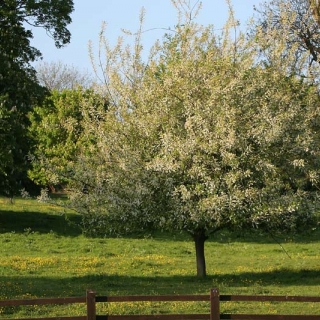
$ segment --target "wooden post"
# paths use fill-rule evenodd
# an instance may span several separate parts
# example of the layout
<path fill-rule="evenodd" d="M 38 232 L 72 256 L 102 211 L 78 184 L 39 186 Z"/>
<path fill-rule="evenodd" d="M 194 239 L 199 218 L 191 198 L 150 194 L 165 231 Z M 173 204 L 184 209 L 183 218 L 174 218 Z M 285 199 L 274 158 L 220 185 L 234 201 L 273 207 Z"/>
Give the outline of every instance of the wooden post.
<path fill-rule="evenodd" d="M 210 320 L 220 320 L 220 304 L 219 289 L 217 288 L 212 288 L 210 292 L 210 305 L 211 309 L 210 312 Z"/>
<path fill-rule="evenodd" d="M 87 290 L 86 293 L 87 314 L 87 320 L 96 320 L 96 307 L 95 300 L 96 292 L 92 290 Z"/>

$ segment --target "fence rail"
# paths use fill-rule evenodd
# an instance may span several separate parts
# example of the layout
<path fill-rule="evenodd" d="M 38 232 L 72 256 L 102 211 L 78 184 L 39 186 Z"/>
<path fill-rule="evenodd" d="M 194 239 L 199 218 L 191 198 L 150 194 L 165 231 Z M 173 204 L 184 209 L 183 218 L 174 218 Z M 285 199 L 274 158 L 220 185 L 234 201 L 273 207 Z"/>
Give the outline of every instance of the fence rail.
<path fill-rule="evenodd" d="M 218 287 L 210 290 L 210 295 L 159 295 L 149 296 L 145 295 L 141 296 L 97 296 L 94 290 L 87 290 L 86 297 L 52 298 L 26 299 L 22 300 L 17 299 L 13 300 L 0 300 L 0 307 L 8 306 L 12 307 L 16 306 L 37 305 L 68 304 L 85 303 L 87 312 L 85 316 L 52 317 L 42 318 L 29 318 L 7 319 L 8 320 L 132 320 L 145 320 L 149 319 L 170 320 L 199 320 L 203 319 L 212 320 L 301 320 L 311 320 L 320 319 L 320 314 L 316 315 L 297 315 L 253 314 L 226 314 L 220 313 L 220 303 L 229 301 L 244 302 L 299 302 L 303 303 L 310 302 L 320 302 L 320 297 L 314 296 L 289 296 L 253 295 L 220 295 Z M 96 315 L 96 304 L 102 302 L 112 303 L 117 302 L 140 302 L 138 301 L 157 302 L 180 301 L 205 301 L 210 302 L 210 313 L 204 314 L 166 314 L 144 315 Z"/>

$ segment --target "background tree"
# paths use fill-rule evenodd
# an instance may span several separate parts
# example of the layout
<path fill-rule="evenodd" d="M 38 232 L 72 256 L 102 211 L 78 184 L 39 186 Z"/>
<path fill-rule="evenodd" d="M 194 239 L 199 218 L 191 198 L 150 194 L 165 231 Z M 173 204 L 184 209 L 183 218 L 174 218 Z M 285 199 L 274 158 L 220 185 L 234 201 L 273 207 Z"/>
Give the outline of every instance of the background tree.
<path fill-rule="evenodd" d="M 89 72 L 80 72 L 76 67 L 65 64 L 61 61 L 52 62 L 51 63 L 45 62 L 40 63 L 36 68 L 37 74 L 37 78 L 40 84 L 45 87 L 49 90 L 56 90 L 61 91 L 65 89 L 75 89 L 79 86 L 83 88 L 88 88 L 92 85 L 93 81 L 92 75 L 89 74 Z"/>
<path fill-rule="evenodd" d="M 69 162 L 73 162 L 79 150 L 89 146 L 83 136 L 83 113 L 85 110 L 85 106 L 89 105 L 93 108 L 98 109 L 100 108 L 107 109 L 107 103 L 103 97 L 90 90 L 79 89 L 58 91 L 54 90 L 47 96 L 42 104 L 33 108 L 30 117 L 31 124 L 29 130 L 30 136 L 34 139 L 36 147 L 33 152 L 33 157 L 38 159 L 32 162 L 32 169 L 29 170 L 29 177 L 37 184 L 41 186 L 47 186 L 50 190 L 54 192 L 56 187 L 67 187 L 68 183 L 68 175 L 64 172 L 67 168 Z M 52 170 L 46 170 L 49 165 Z M 42 159 L 46 159 L 45 163 Z"/>
<path fill-rule="evenodd" d="M 31 137 L 28 133 L 29 120 L 27 116 L 33 105 L 38 104 L 46 92 L 37 84 L 33 73 L 22 69 L 14 62 L 10 62 L 10 68 L 6 66 L 2 69 L 0 84 L 0 135 L 1 139 L 0 160 L 0 193 L 5 195 L 11 197 L 19 190 L 28 185 L 27 170 L 30 165 L 27 156 L 33 145 L 33 141 Z M 0 66 L 9 62 L 6 58 L 0 62 Z"/>
<path fill-rule="evenodd" d="M 27 169 L 28 165 L 27 156 L 33 145 L 27 130 L 29 124 L 28 113 L 45 95 L 45 91 L 37 82 L 34 68 L 29 64 L 41 56 L 39 50 L 30 46 L 30 40 L 33 36 L 31 27 L 42 27 L 52 36 L 58 48 L 70 42 L 70 34 L 66 27 L 71 21 L 70 15 L 73 9 L 73 0 L 64 1 L 58 0 L 43 1 L 23 0 L 2 0 L 0 8 L 0 102 L 0 130 L 2 147 L 0 151 L 0 193 L 12 197 L 23 185 L 23 181 L 27 180 Z"/>
<path fill-rule="evenodd" d="M 207 238 L 222 228 L 261 228 L 265 230 L 293 230 L 310 222 L 315 208 L 315 195 L 319 174 L 319 98 L 315 87 L 288 73 L 292 57 L 286 61 L 281 60 L 282 42 L 275 42 L 273 47 L 266 43 L 266 36 L 258 31 L 252 39 L 247 39 L 241 34 L 233 41 L 229 35 L 235 24 L 231 14 L 221 36 L 216 35 L 212 26 L 204 27 L 195 23 L 191 14 L 201 8 L 191 8 L 189 1 L 172 1 L 179 13 L 179 20 L 171 36 L 167 35 L 161 44 L 156 43 L 146 64 L 142 59 L 141 31 L 137 33 L 133 51 L 121 47 L 122 40 L 113 48 L 108 47 L 102 33 L 101 44 L 105 45 L 107 61 L 104 71 L 104 84 L 100 89 L 107 93 L 110 105 L 107 112 L 88 107 L 83 111 L 84 137 L 94 137 L 94 143 L 82 150 L 74 161 L 67 166 L 71 191 L 69 205 L 83 215 L 86 226 L 92 232 L 119 233 L 161 228 L 177 232 L 186 231 L 193 237 L 196 250 L 197 274 L 200 278 L 206 275 L 204 244 Z M 260 56 L 262 50 L 266 50 L 265 58 Z"/>

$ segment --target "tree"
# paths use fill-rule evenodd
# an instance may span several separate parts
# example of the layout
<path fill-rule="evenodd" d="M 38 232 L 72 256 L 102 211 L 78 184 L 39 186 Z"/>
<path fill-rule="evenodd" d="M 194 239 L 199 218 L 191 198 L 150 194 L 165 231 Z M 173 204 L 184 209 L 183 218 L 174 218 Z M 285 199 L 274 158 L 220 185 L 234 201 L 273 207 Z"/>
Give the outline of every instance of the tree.
<path fill-rule="evenodd" d="M 278 57 L 277 48 L 266 46 L 266 35 L 260 36 L 259 32 L 251 39 L 247 39 L 240 33 L 238 39 L 231 39 L 230 32 L 235 25 L 231 15 L 221 36 L 216 35 L 212 26 L 205 27 L 195 23 L 188 1 L 172 1 L 178 10 L 180 19 L 171 35 L 166 35 L 162 43 L 156 43 L 146 64 L 141 57 L 141 33 L 137 32 L 132 52 L 121 47 L 122 40 L 113 48 L 108 47 L 102 33 L 101 43 L 106 46 L 107 61 L 104 71 L 105 81 L 101 88 L 108 94 L 110 106 L 107 112 L 86 106 L 84 113 L 84 137 L 95 137 L 94 144 L 84 149 L 68 167 L 71 192 L 69 206 L 84 215 L 84 224 L 93 232 L 119 233 L 161 228 L 177 232 L 186 231 L 193 237 L 196 250 L 197 274 L 200 278 L 206 275 L 204 245 L 207 238 L 222 228 L 261 228 L 265 230 L 292 230 L 311 222 L 315 204 L 315 192 L 319 179 L 319 98 L 315 87 L 288 72 L 288 65 Z M 264 49 L 268 50 L 264 58 L 259 55 Z"/>
<path fill-rule="evenodd" d="M 11 63 L 10 69 L 1 67 L 9 61 L 3 59 L 0 63 L 2 79 L 0 81 L 0 137 L 1 141 L 0 158 L 0 193 L 12 198 L 20 188 L 26 187 L 27 181 L 27 170 L 30 165 L 28 161 L 27 156 L 33 145 L 33 141 L 27 130 L 29 123 L 27 115 L 32 106 L 40 101 L 45 93 L 43 89 L 36 84 L 32 73 L 21 69 L 16 63 Z"/>
<path fill-rule="evenodd" d="M 23 181 L 27 180 L 27 169 L 29 165 L 27 158 L 28 153 L 32 148 L 33 143 L 28 134 L 27 128 L 29 124 L 28 113 L 44 96 L 46 92 L 37 82 L 34 68 L 29 64 L 41 56 L 39 50 L 30 46 L 30 39 L 34 36 L 28 26 L 44 28 L 53 37 L 57 47 L 61 47 L 70 41 L 70 34 L 66 27 L 71 21 L 70 14 L 73 9 L 73 1 L 69 0 L 65 1 L 57 0 L 45 1 L 23 0 L 5 0 L 1 2 L 0 11 L 0 101 L 0 133 L 2 140 L 2 147 L 0 151 L 0 193 L 12 197 L 23 185 Z"/>
<path fill-rule="evenodd" d="M 48 95 L 42 103 L 34 108 L 29 117 L 31 124 L 29 128 L 29 134 L 34 140 L 36 146 L 33 151 L 33 158 L 32 167 L 28 173 L 30 179 L 40 186 L 47 186 L 51 191 L 55 191 L 56 186 L 67 187 L 68 183 L 67 174 L 62 172 L 67 168 L 69 162 L 73 162 L 76 155 L 86 144 L 83 135 L 83 118 L 84 106 L 89 105 L 97 109 L 100 108 L 107 109 L 107 104 L 105 100 L 102 96 L 95 94 L 92 90 L 79 88 L 60 91 L 54 90 Z M 51 170 L 45 169 L 49 165 Z M 45 164 L 43 159 L 46 159 Z"/>
<path fill-rule="evenodd" d="M 61 47 L 70 42 L 70 33 L 66 27 L 71 21 L 70 15 L 73 10 L 73 0 L 68 0 L 64 1 L 60 0 L 41 1 L 27 0 L 4 0 L 1 5 L 0 12 L 1 40 L 1 53 L 12 60 L 19 62 L 27 65 L 42 54 L 36 49 L 30 46 L 30 40 L 33 36 L 31 29 L 26 29 L 27 26 L 44 28 L 53 38 L 57 47 Z"/>
<path fill-rule="evenodd" d="M 270 32 L 276 32 L 278 38 L 282 34 L 286 34 L 286 43 L 288 48 L 296 47 L 296 57 L 298 61 L 308 52 L 307 61 L 308 65 L 311 66 L 314 62 L 319 64 L 320 43 L 319 30 L 320 32 L 319 13 L 319 3 L 315 0 L 271 0 L 273 1 L 263 3 L 259 9 L 255 10 L 260 14 L 260 18 L 257 20 L 257 24 L 261 26 L 266 34 L 270 34 Z"/>
<path fill-rule="evenodd" d="M 77 89 L 77 87 L 88 88 L 92 85 L 93 81 L 92 76 L 87 72 L 80 72 L 77 68 L 73 66 L 69 66 L 60 61 L 48 63 L 46 62 L 40 63 L 37 67 L 37 78 L 40 84 L 45 87 L 49 90 L 54 90 L 61 91 L 65 89 Z"/>

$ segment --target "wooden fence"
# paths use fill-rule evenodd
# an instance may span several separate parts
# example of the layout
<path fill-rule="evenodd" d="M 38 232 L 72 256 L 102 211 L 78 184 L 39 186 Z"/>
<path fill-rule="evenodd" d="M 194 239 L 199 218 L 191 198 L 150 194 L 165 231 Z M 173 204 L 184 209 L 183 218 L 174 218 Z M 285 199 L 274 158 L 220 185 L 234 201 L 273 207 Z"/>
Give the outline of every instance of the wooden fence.
<path fill-rule="evenodd" d="M 86 303 L 87 314 L 85 316 L 38 318 L 29 318 L 23 319 L 19 318 L 18 320 L 130 320 L 128 319 L 139 320 L 155 319 L 164 320 L 195 320 L 199 319 L 216 320 L 225 320 L 229 319 L 236 320 L 311 320 L 320 319 L 320 315 L 294 315 L 240 314 L 224 314 L 220 313 L 220 303 L 229 301 L 246 302 L 320 302 L 320 297 L 310 296 L 283 296 L 261 295 L 220 295 L 217 288 L 210 289 L 210 295 L 166 295 L 144 296 L 97 296 L 94 291 L 88 289 L 85 297 L 55 298 L 45 298 L 21 300 L 0 300 L 0 307 L 8 306 L 39 305 Z M 204 314 L 167 314 L 145 315 L 96 315 L 96 304 L 100 302 L 112 303 L 115 302 L 138 302 L 141 301 L 153 302 L 178 301 L 205 301 L 210 302 L 210 313 Z"/>

